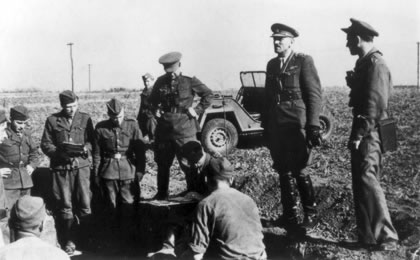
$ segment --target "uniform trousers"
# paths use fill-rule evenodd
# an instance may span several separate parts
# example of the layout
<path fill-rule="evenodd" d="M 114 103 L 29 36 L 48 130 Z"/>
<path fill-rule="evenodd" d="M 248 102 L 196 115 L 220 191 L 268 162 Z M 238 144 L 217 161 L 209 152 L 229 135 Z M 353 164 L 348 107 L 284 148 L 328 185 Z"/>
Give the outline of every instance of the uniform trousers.
<path fill-rule="evenodd" d="M 356 218 L 358 230 L 359 241 L 366 244 L 379 244 L 388 240 L 398 240 L 398 235 L 392 223 L 387 205 L 385 196 L 379 182 L 381 167 L 381 161 L 382 157 L 380 145 L 380 139 L 377 130 L 373 130 L 370 134 L 362 139 L 358 150 L 351 150 L 351 163 L 353 191 Z"/>
<path fill-rule="evenodd" d="M 195 191 L 197 187 L 197 182 L 195 179 L 196 177 L 191 170 L 186 159 L 181 156 L 181 147 L 188 142 L 193 141 L 197 141 L 196 135 L 188 137 L 171 140 L 166 140 L 156 139 L 155 148 L 155 160 L 158 166 L 158 174 L 157 179 L 158 193 L 163 194 L 168 194 L 170 172 L 170 168 L 172 164 L 175 157 L 176 156 L 179 163 L 181 169 L 184 173 L 186 178 L 187 186 L 187 191 Z"/>

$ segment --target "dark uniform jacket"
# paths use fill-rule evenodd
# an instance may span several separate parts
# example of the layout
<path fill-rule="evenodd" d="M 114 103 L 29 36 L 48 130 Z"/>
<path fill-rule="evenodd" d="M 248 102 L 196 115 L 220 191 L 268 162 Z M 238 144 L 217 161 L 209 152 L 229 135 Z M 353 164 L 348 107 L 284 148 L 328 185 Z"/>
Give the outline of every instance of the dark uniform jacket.
<path fill-rule="evenodd" d="M 37 167 L 39 160 L 38 148 L 34 142 L 29 131 L 24 131 L 22 137 L 20 137 L 13 131 L 9 125 L 6 131 L 8 138 L 4 140 L 0 144 L 0 168 L 10 168 L 12 171 L 8 178 L 3 179 L 5 189 L 25 189 L 33 186 L 32 177 L 27 173 L 26 166 L 31 165 L 34 169 Z"/>
<path fill-rule="evenodd" d="M 77 144 L 84 144 L 90 154 L 92 148 L 93 132 L 94 132 L 92 120 L 88 114 L 77 110 L 70 125 L 63 111 L 56 113 L 47 118 L 44 131 L 41 142 L 41 149 L 50 159 L 50 168 L 58 170 L 66 170 L 75 169 L 91 166 L 91 158 L 83 155 L 71 157 L 67 156 L 65 152 L 63 152 L 63 142 L 69 142 Z"/>
<path fill-rule="evenodd" d="M 354 121 L 352 129 L 351 138 L 360 139 L 374 129 L 379 120 L 387 118 L 387 109 L 389 94 L 392 87 L 392 83 L 391 74 L 383 58 L 381 52 L 374 48 L 363 57 L 357 60 L 353 76 L 349 84 L 351 88 L 349 106 L 353 108 Z"/>
<path fill-rule="evenodd" d="M 140 105 L 139 112 L 137 118 L 137 119 L 139 123 L 143 120 L 143 121 L 151 118 L 154 116 L 151 104 L 150 103 L 149 98 L 151 94 L 153 88 L 151 87 L 148 88 L 143 90 L 141 94 L 140 95 Z"/>
<path fill-rule="evenodd" d="M 194 97 L 196 94 L 201 98 L 199 103 L 194 109 L 198 115 L 201 115 L 204 111 L 209 106 L 212 99 L 212 91 L 198 79 L 194 77 L 188 77 L 181 74 L 173 81 L 170 74 L 166 74 L 158 78 L 154 86 L 150 97 L 150 101 L 154 109 L 159 109 L 164 113 L 158 120 L 158 125 L 156 131 L 157 138 L 162 139 L 176 139 L 194 136 L 199 129 L 196 119 L 188 116 L 187 112 L 188 108 L 192 106 Z"/>
<path fill-rule="evenodd" d="M 133 118 L 125 118 L 120 126 L 116 126 L 109 120 L 105 120 L 98 123 L 95 130 L 95 136 L 93 150 L 93 157 L 94 173 L 106 179 L 113 180 L 126 180 L 135 178 L 135 172 L 145 172 L 145 154 L 144 141 L 136 120 Z"/>
<path fill-rule="evenodd" d="M 267 71 L 265 87 L 266 93 L 265 108 L 262 115 L 262 127 L 265 128 L 271 125 L 284 126 L 288 126 L 295 125 L 304 128 L 309 125 L 316 126 L 320 126 L 319 119 L 322 104 L 321 89 L 320 81 L 312 57 L 301 53 L 296 53 L 292 52 L 280 71 L 280 61 L 278 57 L 271 59 L 267 65 Z"/>

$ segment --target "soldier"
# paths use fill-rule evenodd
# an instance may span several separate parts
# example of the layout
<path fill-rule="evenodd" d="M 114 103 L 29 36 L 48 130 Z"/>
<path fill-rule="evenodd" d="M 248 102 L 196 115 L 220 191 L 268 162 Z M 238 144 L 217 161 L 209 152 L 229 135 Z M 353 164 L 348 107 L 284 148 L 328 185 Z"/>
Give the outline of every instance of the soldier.
<path fill-rule="evenodd" d="M 193 184 L 190 175 L 189 167 L 183 164 L 179 149 L 187 142 L 197 140 L 196 134 L 198 130 L 198 118 L 210 104 L 212 97 L 212 91 L 202 83 L 195 77 L 188 77 L 183 75 L 180 70 L 181 65 L 180 60 L 182 55 L 178 52 L 171 52 L 160 57 L 159 61 L 163 66 L 166 73 L 158 78 L 153 89 L 150 97 L 150 101 L 156 114 L 162 114 L 157 120 L 155 147 L 155 160 L 158 165 L 158 174 L 157 178 L 158 192 L 155 199 L 166 199 L 168 196 L 169 173 L 175 154 L 186 176 L 187 190 L 191 192 Z M 196 94 L 201 98 L 197 106 L 193 107 L 193 99 Z"/>
<path fill-rule="evenodd" d="M 299 238 L 305 234 L 305 228 L 311 228 L 316 224 L 317 212 L 312 182 L 306 167 L 311 164 L 311 148 L 321 144 L 319 115 L 321 108 L 321 87 L 319 78 L 311 56 L 293 51 L 294 40 L 299 34 L 295 29 L 283 24 L 276 23 L 271 26 L 274 49 L 279 56 L 270 60 L 267 65 L 267 76 L 265 86 L 266 95 L 265 102 L 265 110 L 262 115 L 262 124 L 265 136 L 268 140 L 268 145 L 273 161 L 273 168 L 280 174 L 281 198 L 284 211 L 283 215 L 288 236 Z M 305 216 L 303 223 L 299 224 L 297 210 L 298 206 L 297 197 L 299 192 Z"/>
<path fill-rule="evenodd" d="M 207 197 L 200 201 L 194 212 L 187 252 L 183 255 L 182 259 L 202 259 L 205 253 L 207 259 L 266 259 L 265 247 L 263 241 L 262 225 L 260 220 L 259 211 L 254 201 L 248 196 L 231 187 L 233 180 L 233 167 L 226 158 L 212 158 L 209 163 L 209 170 L 205 179 L 208 187 L 211 192 Z M 186 257 L 190 254 L 190 258 Z"/>
<path fill-rule="evenodd" d="M 106 215 L 110 223 L 109 227 L 114 226 L 117 224 L 121 227 L 122 242 L 126 240 L 133 223 L 135 202 L 139 200 L 139 183 L 142 179 L 145 172 L 145 151 L 143 138 L 135 118 L 125 117 L 123 105 L 118 99 L 114 98 L 105 104 L 107 105 L 109 119 L 98 123 L 95 130 L 95 139 L 93 149 L 94 152 L 93 159 L 95 182 L 104 192 L 108 212 Z"/>
<path fill-rule="evenodd" d="M 52 171 L 53 187 L 53 195 L 56 201 L 55 218 L 59 241 L 62 247 L 69 255 L 73 254 L 76 248 L 75 243 L 77 232 L 77 223 L 88 226 L 91 213 L 90 169 L 91 163 L 91 143 L 93 139 L 93 124 L 90 116 L 86 113 L 79 111 L 78 97 L 72 91 L 66 90 L 59 94 L 60 103 L 62 108 L 61 111 L 52 115 L 47 118 L 44 131 L 41 142 L 41 149 L 50 159 L 50 167 Z"/>
<path fill-rule="evenodd" d="M 144 136 L 148 136 L 150 144 L 154 142 L 155 133 L 157 122 L 152 110 L 152 108 L 149 101 L 149 97 L 152 91 L 153 86 L 154 82 L 154 78 L 151 74 L 147 73 L 142 76 L 143 81 L 144 85 L 144 88 L 140 96 L 141 98 L 140 102 L 140 106 L 137 118 L 138 123 L 141 130 Z"/>
<path fill-rule="evenodd" d="M 31 176 L 35 168 L 37 167 L 39 158 L 38 147 L 34 142 L 29 131 L 24 129 L 29 119 L 29 112 L 27 108 L 23 106 L 15 106 L 10 109 L 10 116 L 11 122 L 5 130 L 6 136 L 0 143 L 0 173 L 3 179 L 6 199 L 7 203 L 7 207 L 9 211 L 17 199 L 25 195 L 29 195 L 33 184 Z"/>
<path fill-rule="evenodd" d="M 368 24 L 352 18 L 350 27 L 341 29 L 347 34 L 347 45 L 351 55 L 359 55 L 354 71 L 349 71 L 346 80 L 350 90 L 350 97 L 349 106 L 352 107 L 353 117 L 352 129 L 348 146 L 351 152 L 351 162 L 355 210 L 358 229 L 358 241 L 363 246 L 378 246 L 383 250 L 395 250 L 397 247 L 398 235 L 392 224 L 385 197 L 379 181 L 381 165 L 381 155 L 380 140 L 377 127 L 379 120 L 386 119 L 389 94 L 392 87 L 391 74 L 380 52 L 373 46 L 373 38 L 380 34 Z"/>

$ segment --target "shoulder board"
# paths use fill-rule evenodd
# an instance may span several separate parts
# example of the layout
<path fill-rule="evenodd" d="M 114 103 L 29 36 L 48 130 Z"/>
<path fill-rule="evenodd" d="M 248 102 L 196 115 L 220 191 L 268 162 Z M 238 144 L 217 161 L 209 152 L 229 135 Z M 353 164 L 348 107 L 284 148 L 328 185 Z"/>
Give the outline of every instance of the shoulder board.
<path fill-rule="evenodd" d="M 61 110 L 60 112 L 54 113 L 49 117 L 61 117 Z"/>
<path fill-rule="evenodd" d="M 294 53 L 295 57 L 299 58 L 303 58 L 307 56 L 306 54 L 302 53 L 295 53 L 295 55 Z"/>
<path fill-rule="evenodd" d="M 91 116 L 86 112 L 79 111 L 79 113 L 86 116 Z"/>
<path fill-rule="evenodd" d="M 186 76 L 182 74 L 181 76 L 186 79 L 191 79 L 196 77 L 194 77 Z"/>

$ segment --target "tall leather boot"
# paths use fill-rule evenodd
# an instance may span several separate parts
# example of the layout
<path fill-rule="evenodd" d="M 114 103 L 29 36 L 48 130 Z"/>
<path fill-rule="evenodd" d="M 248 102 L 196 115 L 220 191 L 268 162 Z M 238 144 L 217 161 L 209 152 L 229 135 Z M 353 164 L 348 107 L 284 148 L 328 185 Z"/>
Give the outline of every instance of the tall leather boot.
<path fill-rule="evenodd" d="M 169 179 L 170 177 L 170 167 L 168 167 L 158 166 L 157 180 L 157 184 L 158 192 L 155 196 L 154 199 L 160 200 L 164 200 L 168 198 Z"/>
<path fill-rule="evenodd" d="M 128 248 L 130 246 L 134 244 L 135 238 L 134 239 L 136 228 L 135 229 L 134 214 L 134 205 L 132 204 L 121 203 L 120 208 L 120 219 L 119 217 L 120 227 L 119 234 L 120 238 L 119 240 L 121 244 L 120 247 L 122 249 Z"/>
<path fill-rule="evenodd" d="M 317 223 L 317 212 L 315 200 L 315 194 L 312 182 L 310 176 L 301 174 L 297 178 L 297 182 L 300 194 L 304 212 L 305 216 L 302 225 L 302 227 L 311 229 L 310 228 L 314 227 Z"/>
<path fill-rule="evenodd" d="M 298 239 L 304 236 L 306 231 L 299 226 L 298 211 L 297 190 L 297 186 L 294 178 L 290 172 L 280 174 L 281 201 L 283 206 L 283 215 L 285 219 L 285 228 L 287 232 L 287 236 L 292 239 Z"/>

